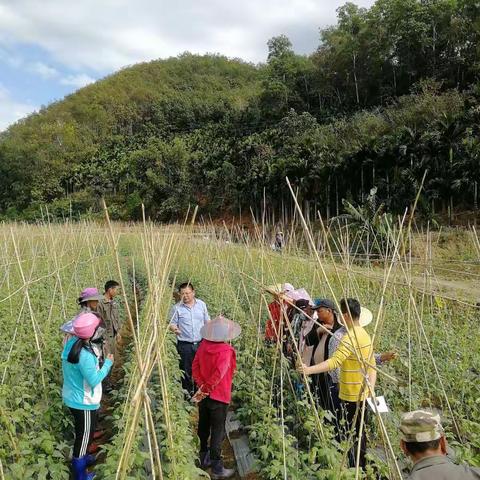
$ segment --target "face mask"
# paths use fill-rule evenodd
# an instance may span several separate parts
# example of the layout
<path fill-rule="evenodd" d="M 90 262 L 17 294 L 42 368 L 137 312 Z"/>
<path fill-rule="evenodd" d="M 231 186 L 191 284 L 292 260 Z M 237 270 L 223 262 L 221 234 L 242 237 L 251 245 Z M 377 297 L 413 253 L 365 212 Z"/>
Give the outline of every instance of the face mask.
<path fill-rule="evenodd" d="M 98 326 L 94 334 L 91 338 L 90 342 L 100 343 L 102 342 L 106 332 L 106 329 L 100 326 Z"/>

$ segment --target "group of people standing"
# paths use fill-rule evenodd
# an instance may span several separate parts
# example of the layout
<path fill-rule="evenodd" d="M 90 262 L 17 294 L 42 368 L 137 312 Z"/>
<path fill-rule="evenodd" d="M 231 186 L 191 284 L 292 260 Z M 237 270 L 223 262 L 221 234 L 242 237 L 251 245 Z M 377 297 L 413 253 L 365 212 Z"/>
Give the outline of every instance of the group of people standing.
<path fill-rule="evenodd" d="M 365 328 L 372 320 L 373 314 L 353 298 L 342 299 L 338 304 L 328 299 L 311 300 L 303 289 L 296 290 L 288 283 L 268 290 L 275 298 L 268 306 L 269 314 L 265 331 L 265 341 L 280 348 L 304 381 L 297 382 L 297 387 L 303 387 L 308 377 L 318 408 L 331 412 L 339 441 L 347 439 L 353 431 L 354 444 L 348 455 L 350 466 L 365 467 L 366 441 L 365 430 L 360 423 L 368 421 L 368 410 L 364 404 L 367 397 L 374 395 L 378 365 L 396 358 L 395 352 L 374 353 L 371 338 Z M 178 301 L 170 310 L 168 320 L 169 328 L 175 335 L 185 397 L 199 406 L 198 436 L 200 441 L 199 462 L 203 469 L 211 468 L 210 477 L 214 480 L 231 478 L 235 470 L 223 466 L 222 445 L 226 435 L 225 426 L 236 366 L 236 352 L 230 343 L 242 333 L 239 324 L 220 315 L 211 320 L 205 302 L 197 298 L 192 283 L 184 282 L 176 292 Z M 120 285 L 113 280 L 105 284 L 104 294 L 100 295 L 96 288 L 85 288 L 78 299 L 79 311 L 73 319 L 63 325 L 64 343 L 62 362 L 64 380 L 62 396 L 74 419 L 75 435 L 72 464 L 75 480 L 91 480 L 94 475 L 86 470 L 96 459 L 91 447 L 95 432 L 102 394 L 102 382 L 105 384 L 112 367 L 122 324 L 116 299 Z M 400 427 L 401 448 L 414 462 L 410 480 L 480 480 L 480 469 L 456 465 L 447 456 L 447 444 L 439 415 L 430 411 L 419 410 L 402 415 Z M 304 388 L 297 388 L 297 394 L 302 394 Z"/>
<path fill-rule="evenodd" d="M 115 299 L 119 292 L 119 283 L 112 280 L 106 282 L 103 296 L 94 287 L 84 288 L 78 299 L 79 310 L 73 319 L 65 323 L 61 328 L 64 335 L 64 347 L 61 355 L 63 375 L 62 399 L 64 403 L 69 409 L 73 417 L 75 437 L 71 464 L 74 480 L 92 480 L 95 474 L 86 471 L 96 460 L 93 438 L 101 436 L 103 432 L 97 430 L 98 413 L 102 397 L 102 382 L 107 392 L 113 387 L 107 377 L 111 371 L 116 354 L 116 345 L 120 338 L 121 323 L 119 307 Z"/>
<path fill-rule="evenodd" d="M 311 378 L 312 392 L 318 407 L 331 412 L 336 429 L 338 441 L 347 440 L 353 435 L 353 445 L 348 454 L 349 466 L 354 467 L 358 464 L 363 469 L 366 464 L 366 429 L 360 425 L 368 423 L 369 410 L 365 405 L 366 397 L 374 397 L 378 365 L 396 359 L 396 352 L 374 353 L 370 336 L 365 328 L 373 319 L 372 313 L 361 305 L 357 299 L 349 298 L 342 299 L 338 304 L 328 299 L 318 299 L 313 302 L 309 298 L 298 298 L 299 292 L 306 293 L 303 289 L 296 291 L 290 283 L 279 286 L 266 288 L 275 298 L 268 306 L 269 312 L 264 339 L 269 343 L 282 344 L 282 350 L 292 360 L 292 364 L 304 379 Z M 401 448 L 414 464 L 409 479 L 414 480 L 480 480 L 480 469 L 455 464 L 447 456 L 447 444 L 439 414 L 431 411 L 418 410 L 402 415 L 400 426 Z"/>
<path fill-rule="evenodd" d="M 361 306 L 358 300 L 353 298 L 341 299 L 338 310 L 336 303 L 328 299 L 318 299 L 313 302 L 304 289 L 295 290 L 291 284 L 267 288 L 275 298 L 269 305 L 269 318 L 266 325 L 265 338 L 268 343 L 281 343 L 283 351 L 303 378 L 296 384 L 303 387 L 303 381 L 307 376 L 311 377 L 311 388 L 318 407 L 331 412 L 339 441 L 349 438 L 351 430 L 355 431 L 353 447 L 349 450 L 349 464 L 353 467 L 356 463 L 356 454 L 359 449 L 359 462 L 361 467 L 365 467 L 366 443 L 365 429 L 360 428 L 362 404 L 375 388 L 376 378 L 375 358 L 378 362 L 392 360 L 396 356 L 392 351 L 379 355 L 374 355 L 370 336 L 364 328 L 372 321 L 373 315 L 369 310 Z M 364 409 L 364 421 L 368 415 L 368 410 Z M 297 387 L 297 391 L 302 392 L 303 388 Z"/>

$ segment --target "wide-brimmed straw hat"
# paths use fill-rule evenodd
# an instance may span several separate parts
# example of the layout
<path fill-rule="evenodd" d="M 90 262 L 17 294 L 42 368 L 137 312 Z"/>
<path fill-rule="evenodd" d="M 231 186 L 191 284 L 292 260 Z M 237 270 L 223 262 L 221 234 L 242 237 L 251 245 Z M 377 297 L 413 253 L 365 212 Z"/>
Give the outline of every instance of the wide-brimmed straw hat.
<path fill-rule="evenodd" d="M 221 315 L 219 315 L 202 327 L 200 331 L 202 338 L 214 342 L 225 342 L 230 341 L 238 337 L 241 333 L 241 328 L 239 324 Z"/>
<path fill-rule="evenodd" d="M 361 311 L 359 319 L 359 325 L 363 327 L 364 327 L 371 323 L 373 319 L 373 313 L 368 309 L 364 307 L 361 307 Z"/>
<path fill-rule="evenodd" d="M 265 288 L 266 291 L 273 293 L 278 293 L 278 294 L 282 293 L 286 293 L 294 290 L 294 286 L 288 283 L 279 284 L 281 283 L 278 284 L 270 285 L 266 287 Z"/>
<path fill-rule="evenodd" d="M 282 284 L 273 284 L 275 285 L 270 285 L 266 287 L 265 288 L 266 291 L 273 294 L 278 294 L 283 293 Z"/>

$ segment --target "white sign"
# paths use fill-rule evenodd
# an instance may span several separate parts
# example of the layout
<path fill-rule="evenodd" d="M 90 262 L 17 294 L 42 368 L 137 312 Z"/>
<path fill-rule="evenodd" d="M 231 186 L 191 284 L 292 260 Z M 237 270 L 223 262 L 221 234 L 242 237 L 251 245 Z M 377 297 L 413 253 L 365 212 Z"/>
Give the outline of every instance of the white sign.
<path fill-rule="evenodd" d="M 388 405 L 387 407 L 386 401 L 384 396 L 377 396 L 376 399 L 376 407 L 375 409 L 374 400 L 371 398 L 367 398 L 367 401 L 372 411 L 382 413 L 387 413 L 389 410 Z"/>

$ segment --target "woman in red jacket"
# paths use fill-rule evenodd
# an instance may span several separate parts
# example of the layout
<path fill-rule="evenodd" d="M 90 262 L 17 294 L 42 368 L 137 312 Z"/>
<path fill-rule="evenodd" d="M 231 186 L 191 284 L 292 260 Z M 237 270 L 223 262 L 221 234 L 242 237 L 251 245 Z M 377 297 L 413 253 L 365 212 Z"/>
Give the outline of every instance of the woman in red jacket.
<path fill-rule="evenodd" d="M 265 332 L 265 341 L 269 343 L 277 343 L 278 339 L 282 337 L 282 334 L 283 316 L 288 314 L 291 307 L 291 303 L 285 295 L 289 292 L 293 291 L 294 287 L 288 283 L 287 283 L 267 287 L 266 290 L 274 296 L 274 300 L 270 303 L 268 305 L 269 316 L 266 323 Z"/>
<path fill-rule="evenodd" d="M 211 479 L 223 479 L 232 477 L 235 470 L 224 468 L 221 453 L 221 446 L 226 434 L 225 429 L 225 424 L 228 407 L 231 400 L 232 381 L 236 366 L 236 354 L 234 348 L 227 343 L 240 335 L 241 327 L 236 323 L 222 316 L 218 316 L 202 327 L 201 334 L 203 339 L 196 353 L 192 368 L 192 375 L 195 382 L 199 387 L 192 400 L 199 404 L 199 415 L 198 434 L 200 441 L 200 463 L 203 468 L 212 467 Z M 210 449 L 207 448 L 210 437 Z"/>

